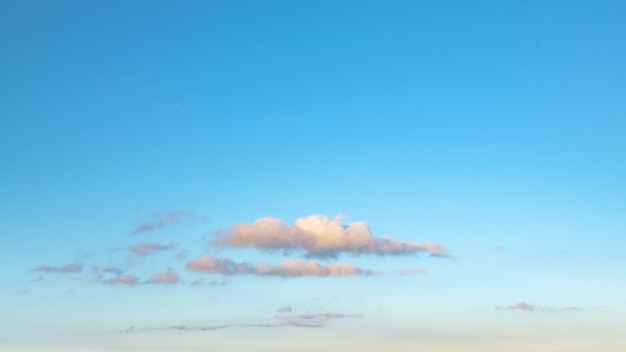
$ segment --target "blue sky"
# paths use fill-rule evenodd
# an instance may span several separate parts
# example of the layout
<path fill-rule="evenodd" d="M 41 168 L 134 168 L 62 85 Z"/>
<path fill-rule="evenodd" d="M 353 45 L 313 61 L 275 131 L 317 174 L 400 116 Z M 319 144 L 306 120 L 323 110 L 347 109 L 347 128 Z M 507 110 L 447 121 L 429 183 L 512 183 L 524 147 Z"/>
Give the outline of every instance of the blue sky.
<path fill-rule="evenodd" d="M 622 351 L 626 345 L 623 322 L 626 317 L 626 287 L 623 282 L 626 211 L 626 64 L 626 6 L 621 2 L 548 1 L 160 1 L 54 2 L 9 0 L 0 2 L 0 227 L 4 252 L 0 261 L 0 350 L 14 351 L 242 351 L 394 350 L 401 351 Z"/>

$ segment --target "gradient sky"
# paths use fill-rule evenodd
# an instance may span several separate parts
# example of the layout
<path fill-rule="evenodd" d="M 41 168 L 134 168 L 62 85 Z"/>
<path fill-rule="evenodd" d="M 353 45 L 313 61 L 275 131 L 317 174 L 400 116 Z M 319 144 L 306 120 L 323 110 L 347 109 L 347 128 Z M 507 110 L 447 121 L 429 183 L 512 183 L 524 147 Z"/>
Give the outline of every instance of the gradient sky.
<path fill-rule="evenodd" d="M 0 257 L 0 351 L 43 352 L 186 351 L 457 351 L 620 352 L 626 349 L 626 113 L 626 4 L 622 1 L 53 1 L 4 0 L 0 2 L 0 226 L 3 253 Z"/>

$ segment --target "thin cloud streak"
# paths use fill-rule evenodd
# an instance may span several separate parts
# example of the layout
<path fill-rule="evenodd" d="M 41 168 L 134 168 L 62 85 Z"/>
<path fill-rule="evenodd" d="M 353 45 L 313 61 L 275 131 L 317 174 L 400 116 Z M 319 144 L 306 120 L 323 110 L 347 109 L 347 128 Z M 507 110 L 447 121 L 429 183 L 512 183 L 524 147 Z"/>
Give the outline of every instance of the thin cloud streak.
<path fill-rule="evenodd" d="M 585 309 L 581 307 L 570 306 L 558 308 L 552 307 L 539 306 L 523 302 L 520 302 L 515 304 L 507 306 L 503 306 L 497 305 L 495 307 L 496 310 L 517 310 L 527 312 L 544 311 L 548 312 L 565 311 L 582 311 Z"/>
<path fill-rule="evenodd" d="M 293 259 L 289 259 L 278 265 L 263 263 L 255 265 L 248 263 L 238 263 L 228 259 L 224 259 L 207 256 L 202 256 L 187 263 L 187 269 L 194 272 L 198 272 L 228 275 L 240 275 L 242 274 L 262 276 L 299 277 L 305 276 L 332 277 L 336 277 L 360 275 L 368 275 L 370 272 L 347 263 L 343 264 L 338 264 L 322 265 L 313 261 L 304 261 Z"/>
<path fill-rule="evenodd" d="M 210 281 L 209 285 L 214 286 L 225 286 L 229 284 L 230 282 L 230 280 L 226 278 L 225 278 L 221 280 L 214 280 Z"/>
<path fill-rule="evenodd" d="M 275 324 L 259 323 L 232 323 L 217 325 L 197 326 L 181 324 L 162 327 L 146 327 L 137 329 L 134 326 L 119 332 L 126 333 L 136 333 L 140 331 L 174 330 L 177 331 L 187 331 L 191 332 L 196 331 L 211 331 L 234 327 L 272 328 L 291 327 L 314 328 L 322 328 L 327 326 L 330 320 L 352 318 L 364 318 L 363 313 L 350 314 L 322 312 L 324 313 L 310 314 L 288 315 L 275 315 L 274 319 L 281 321 Z M 291 307 L 286 311 L 291 312 Z M 281 308 L 287 308 L 287 306 Z"/>
<path fill-rule="evenodd" d="M 133 275 L 129 275 L 123 274 L 125 275 L 120 275 L 116 277 L 100 281 L 104 284 L 113 286 L 114 285 L 119 285 L 136 286 L 138 283 L 138 278 Z"/>
<path fill-rule="evenodd" d="M 152 219 L 145 221 L 132 231 L 131 235 L 136 235 L 142 233 L 161 229 L 170 224 L 185 225 L 192 225 L 196 222 L 204 219 L 203 217 L 185 210 L 174 210 L 167 212 L 157 212 L 152 214 Z"/>
<path fill-rule="evenodd" d="M 106 274 L 113 274 L 117 276 L 120 276 L 124 271 L 124 270 L 118 267 L 112 266 L 102 267 L 94 265 L 93 267 L 92 265 L 92 271 L 96 279 L 96 280 L 101 281 Z"/>
<path fill-rule="evenodd" d="M 425 252 L 435 256 L 450 256 L 449 252 L 443 245 L 436 243 L 420 243 L 406 242 L 390 237 L 377 237 L 373 235 L 371 229 L 363 222 L 355 222 L 345 225 L 341 223 L 341 216 L 330 219 L 322 215 L 311 215 L 297 219 L 293 225 L 271 217 L 260 218 L 252 223 L 240 223 L 228 230 L 217 231 L 216 238 L 212 243 L 216 245 L 241 248 L 251 247 L 263 250 L 304 250 L 309 257 L 327 257 L 336 258 L 340 253 L 359 254 L 394 255 L 413 254 Z"/>
<path fill-rule="evenodd" d="M 145 243 L 140 243 L 129 248 L 132 253 L 138 256 L 146 256 L 157 252 L 170 250 L 178 247 L 179 245 L 176 243 L 163 244 L 159 243 L 147 242 L 143 242 Z"/>
<path fill-rule="evenodd" d="M 290 306 L 284 306 L 279 308 L 275 311 L 279 313 L 290 312 L 288 313 L 292 312 L 292 307 Z"/>
<path fill-rule="evenodd" d="M 425 269 L 421 268 L 405 268 L 403 269 L 398 269 L 393 272 L 397 275 L 403 276 L 418 274 L 426 274 L 427 271 Z"/>
<path fill-rule="evenodd" d="M 83 267 L 83 263 L 79 262 L 73 263 L 61 266 L 40 266 L 33 269 L 35 271 L 47 273 L 69 274 L 70 273 L 78 273 L 82 272 Z"/>
<path fill-rule="evenodd" d="M 357 318 L 364 318 L 364 315 L 362 313 L 352 314 L 332 313 L 324 312 L 325 313 L 311 314 L 303 314 L 292 316 L 283 316 L 279 315 L 275 317 L 284 321 L 287 325 L 295 327 L 305 327 L 314 328 L 325 327 L 330 319 Z"/>

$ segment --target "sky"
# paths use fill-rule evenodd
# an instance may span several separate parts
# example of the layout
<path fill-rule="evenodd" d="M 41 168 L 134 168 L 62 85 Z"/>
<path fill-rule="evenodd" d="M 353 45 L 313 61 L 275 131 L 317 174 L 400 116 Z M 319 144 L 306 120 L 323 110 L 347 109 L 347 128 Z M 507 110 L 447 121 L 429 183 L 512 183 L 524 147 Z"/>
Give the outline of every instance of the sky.
<path fill-rule="evenodd" d="M 30 352 L 203 351 L 455 351 L 617 352 L 626 349 L 626 260 L 622 252 L 626 243 L 626 3 L 620 1 L 338 1 L 322 0 L 230 1 L 1 1 L 0 6 L 0 269 L 0 351 Z"/>

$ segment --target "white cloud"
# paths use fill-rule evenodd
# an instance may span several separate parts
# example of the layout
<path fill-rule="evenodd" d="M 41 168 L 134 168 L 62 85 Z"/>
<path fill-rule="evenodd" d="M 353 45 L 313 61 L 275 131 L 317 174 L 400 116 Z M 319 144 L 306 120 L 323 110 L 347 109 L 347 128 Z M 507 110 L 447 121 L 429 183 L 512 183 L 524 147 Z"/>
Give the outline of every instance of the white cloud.
<path fill-rule="evenodd" d="M 422 243 L 406 242 L 390 237 L 377 237 L 373 235 L 371 229 L 363 222 L 355 222 L 343 225 L 340 217 L 330 219 L 322 215 L 311 215 L 296 220 L 293 225 L 285 223 L 281 220 L 270 217 L 259 218 L 254 223 L 241 223 L 228 230 L 219 232 L 213 243 L 218 245 L 234 247 L 253 247 L 258 249 L 273 250 L 277 249 L 286 251 L 298 249 L 303 250 L 311 257 L 335 257 L 341 253 L 362 254 L 395 255 L 410 254 L 423 252 L 438 256 L 449 256 L 449 252 L 443 245 L 436 243 Z"/>

